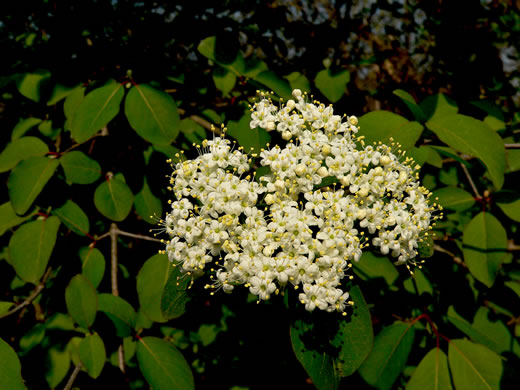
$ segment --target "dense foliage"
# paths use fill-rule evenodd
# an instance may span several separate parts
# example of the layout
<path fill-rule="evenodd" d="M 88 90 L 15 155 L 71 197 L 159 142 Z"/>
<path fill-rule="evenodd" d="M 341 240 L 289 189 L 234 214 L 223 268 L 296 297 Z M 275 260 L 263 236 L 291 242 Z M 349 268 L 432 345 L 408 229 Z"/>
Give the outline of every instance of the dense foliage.
<path fill-rule="evenodd" d="M 298 1 L 155 2 L 113 1 L 69 2 L 35 0 L 5 5 L 0 21 L 1 47 L 6 59 L 0 66 L 0 114 L 4 129 L 0 134 L 0 178 L 4 189 L 0 194 L 0 389 L 90 388 L 97 385 L 136 389 L 249 388 L 503 389 L 514 388 L 520 367 L 520 279 L 518 230 L 520 221 L 519 81 L 519 6 L 511 1 L 450 2 L 372 1 Z M 209 276 L 192 280 L 168 261 L 164 217 L 176 199 L 168 189 L 172 170 L 166 160 L 182 161 L 199 157 L 198 146 L 226 127 L 226 139 L 235 140 L 246 152 L 259 153 L 267 144 L 284 146 L 288 137 L 251 126 L 251 110 L 257 90 L 273 91 L 273 102 L 290 99 L 293 88 L 305 90 L 324 103 L 334 103 L 335 112 L 358 116 L 363 143 L 395 143 L 420 166 L 419 179 L 445 211 L 433 229 L 433 240 L 419 244 L 418 266 L 395 266 L 381 243 L 369 245 L 342 283 L 353 303 L 344 312 L 306 311 L 292 288 L 261 303 L 246 289 L 208 293 Z"/>

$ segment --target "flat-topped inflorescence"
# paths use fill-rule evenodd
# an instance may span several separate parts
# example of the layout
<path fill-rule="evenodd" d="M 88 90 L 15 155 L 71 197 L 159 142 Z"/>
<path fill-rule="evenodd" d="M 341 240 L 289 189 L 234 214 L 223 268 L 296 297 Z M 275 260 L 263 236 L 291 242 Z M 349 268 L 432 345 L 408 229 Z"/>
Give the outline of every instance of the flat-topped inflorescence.
<path fill-rule="evenodd" d="M 398 264 L 416 264 L 418 246 L 439 216 L 432 214 L 441 207 L 429 202 L 430 192 L 419 185 L 417 169 L 411 159 L 405 158 L 397 143 L 366 145 L 361 137 L 356 137 L 358 121 L 356 116 L 335 116 L 332 106 L 307 101 L 307 96 L 297 89 L 292 93 L 295 99 L 279 105 L 273 104 L 268 94 L 261 93 L 261 100 L 251 107 L 251 127 L 280 132 L 287 144 L 262 149 L 259 154 L 248 155 L 222 135 L 203 142 L 197 158 L 174 163 L 170 184 L 176 198 L 163 224 L 170 237 L 166 250 L 170 260 L 181 267 L 182 272 L 194 277 L 210 271 L 214 282 L 206 287 L 231 292 L 236 286 L 243 285 L 261 300 L 267 300 L 290 285 L 301 289 L 299 299 L 307 310 L 343 311 L 350 303 L 348 292 L 344 291 L 344 278 L 348 276 L 353 261 L 358 262 L 364 249 L 371 246 L 383 254 L 390 254 Z M 254 163 L 270 168 L 267 174 L 257 178 L 252 168 Z"/>

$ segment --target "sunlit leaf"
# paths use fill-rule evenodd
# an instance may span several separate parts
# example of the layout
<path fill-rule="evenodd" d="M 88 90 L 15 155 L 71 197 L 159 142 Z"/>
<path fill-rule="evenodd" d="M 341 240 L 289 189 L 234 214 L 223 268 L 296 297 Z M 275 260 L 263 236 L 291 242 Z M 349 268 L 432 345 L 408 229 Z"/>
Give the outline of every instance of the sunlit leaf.
<path fill-rule="evenodd" d="M 55 347 L 51 347 L 47 352 L 45 364 L 45 378 L 50 388 L 54 389 L 64 380 L 69 370 L 71 361 L 69 353 L 65 350 L 61 350 Z"/>
<path fill-rule="evenodd" d="M 363 115 L 359 119 L 359 135 L 365 136 L 365 143 L 370 144 L 381 141 L 386 144 L 391 144 L 390 138 L 402 145 L 402 149 L 407 150 L 412 148 L 420 137 L 424 126 L 417 122 L 411 122 L 399 115 L 388 111 L 374 111 Z"/>
<path fill-rule="evenodd" d="M 145 337 L 139 339 L 136 350 L 138 363 L 143 375 L 147 381 L 154 390 L 190 390 L 194 389 L 194 381 L 192 372 L 188 364 L 183 356 L 171 343 L 155 337 Z"/>
<path fill-rule="evenodd" d="M 381 390 L 389 390 L 392 386 L 404 368 L 410 352 L 414 338 L 414 330 L 413 325 L 397 322 L 392 325 L 385 328 L 376 336 L 372 351 L 358 371 L 361 376 L 367 383 Z"/>
<path fill-rule="evenodd" d="M 127 301 L 120 297 L 109 294 L 98 294 L 99 304 L 99 311 L 104 312 L 113 322 L 118 336 L 123 337 L 127 337 L 131 335 L 136 322 L 136 313 L 132 306 Z"/>
<path fill-rule="evenodd" d="M 456 389 L 489 390 L 499 390 L 503 368 L 500 356 L 481 345 L 473 343 L 467 340 L 458 339 L 460 340 L 451 340 L 448 351 L 448 359 L 454 385 Z"/>
<path fill-rule="evenodd" d="M 105 259 L 102 253 L 96 248 L 84 247 L 80 249 L 79 254 L 82 264 L 82 272 L 85 277 L 90 280 L 94 288 L 98 287 L 103 277 L 105 270 L 106 264 Z"/>
<path fill-rule="evenodd" d="M 47 103 L 47 106 L 51 106 L 54 105 L 63 99 L 64 99 L 73 91 L 78 87 L 71 87 L 60 84 L 56 84 Z"/>
<path fill-rule="evenodd" d="M 79 351 L 80 359 L 90 376 L 95 379 L 100 375 L 106 360 L 106 351 L 102 338 L 96 333 L 86 336 L 81 342 L 79 346 Z"/>
<path fill-rule="evenodd" d="M 116 221 L 123 221 L 128 215 L 132 208 L 134 198 L 132 193 L 127 184 L 113 177 L 99 185 L 94 194 L 94 203 L 99 212 L 109 219 Z"/>
<path fill-rule="evenodd" d="M 439 94 L 429 96 L 419 103 L 420 108 L 422 109 L 426 116 L 428 120 L 447 115 L 454 114 L 458 113 L 458 108 L 455 102 L 450 98 L 441 93 Z"/>
<path fill-rule="evenodd" d="M 288 75 L 283 77 L 288 80 L 291 88 L 292 90 L 296 89 L 300 89 L 303 92 L 310 92 L 311 88 L 310 83 L 306 76 L 299 72 L 293 72 Z"/>
<path fill-rule="evenodd" d="M 423 122 L 427 120 L 426 116 L 424 112 L 413 97 L 406 91 L 399 89 L 393 91 L 393 94 L 399 97 L 406 105 L 412 113 L 416 121 Z"/>
<path fill-rule="evenodd" d="M 428 352 L 418 365 L 406 386 L 406 390 L 452 390 L 453 388 L 451 384 L 448 366 L 448 360 L 446 354 L 439 348 L 434 348 Z"/>
<path fill-rule="evenodd" d="M 59 208 L 52 211 L 53 214 L 59 217 L 62 222 L 70 229 L 77 234 L 84 236 L 88 234 L 90 226 L 89 221 L 87 216 L 84 212 L 76 203 L 71 200 L 67 200 L 65 204 Z"/>
<path fill-rule="evenodd" d="M 134 201 L 135 208 L 140 217 L 145 221 L 151 224 L 157 224 L 157 216 L 162 216 L 162 204 L 160 200 L 152 193 L 148 184 L 144 177 L 143 186 L 140 192 L 136 194 Z"/>
<path fill-rule="evenodd" d="M 82 328 L 89 328 L 93 323 L 95 319 L 98 306 L 98 300 L 95 288 L 93 287 L 91 283 L 84 275 L 78 274 L 72 278 L 65 291 L 65 300 L 69 314 Z"/>
<path fill-rule="evenodd" d="M 24 96 L 35 102 L 40 102 L 40 90 L 43 83 L 50 78 L 51 74 L 47 71 L 41 71 L 39 72 L 23 74 L 17 81 L 17 87 L 20 93 Z"/>
<path fill-rule="evenodd" d="M 464 260 L 468 267 L 471 273 L 475 278 L 489 287 L 493 285 L 498 269 L 505 258 L 507 245 L 507 235 L 505 229 L 497 219 L 491 214 L 487 212 L 481 212 L 473 218 L 465 228 L 463 234 L 463 246 Z"/>
<path fill-rule="evenodd" d="M 32 117 L 31 118 L 27 118 L 20 120 L 13 130 L 11 136 L 11 140 L 13 141 L 21 137 L 28 131 L 35 126 L 41 123 L 42 121 L 41 119 Z"/>
<path fill-rule="evenodd" d="M 518 199 L 510 203 L 497 203 L 497 204 L 504 213 L 507 216 L 511 219 L 517 222 L 520 222 L 520 199 Z"/>
<path fill-rule="evenodd" d="M 482 122 L 478 120 L 468 116 L 457 114 L 450 114 L 437 117 L 427 122 L 426 126 L 436 134 L 440 140 L 457 151 L 477 157 L 484 163 L 488 170 L 490 178 L 497 189 L 501 188 L 504 181 L 505 163 L 505 151 L 504 144 L 499 135 Z"/>
<path fill-rule="evenodd" d="M 171 143 L 177 136 L 179 132 L 179 123 L 180 119 L 177 107 L 174 101 L 169 95 L 146 84 L 134 85 L 130 90 L 125 101 L 125 114 L 132 128 L 143 138 L 153 144 L 166 145 Z"/>
<path fill-rule="evenodd" d="M 7 344 L 4 340 L 0 338 L 0 360 L 3 364 L 0 364 L 0 389 L 19 390 L 26 390 L 21 374 L 21 365 L 18 357 L 16 353 L 9 344 Z"/>
<path fill-rule="evenodd" d="M 167 320 L 163 315 L 161 311 L 161 299 L 163 291 L 169 276 L 172 272 L 174 268 L 166 255 L 156 254 L 147 260 L 137 275 L 137 292 L 142 312 L 155 322 L 164 322 Z"/>
<path fill-rule="evenodd" d="M 58 229 L 60 223 L 57 217 L 52 216 L 46 219 L 41 219 L 26 223 L 18 228 L 13 235 L 9 243 L 9 250 L 11 262 L 18 276 L 25 281 L 37 284 L 44 273 L 56 241 Z"/>
<path fill-rule="evenodd" d="M 109 123 L 118 113 L 120 109 L 120 104 L 124 95 L 124 90 L 122 85 L 115 82 L 111 82 L 105 86 L 92 90 L 81 103 L 74 115 L 70 128 L 72 137 L 79 143 L 85 142 L 98 131 Z"/>
<path fill-rule="evenodd" d="M 64 154 L 58 161 L 62 166 L 65 173 L 66 180 L 71 183 L 80 184 L 89 184 L 94 182 L 101 176 L 101 168 L 97 161 L 90 158 L 81 151 L 72 151 Z"/>
<path fill-rule="evenodd" d="M 0 236 L 2 235 L 9 229 L 20 224 L 30 218 L 31 218 L 32 214 L 23 217 L 19 217 L 15 212 L 10 202 L 6 202 L 0 206 Z"/>
<path fill-rule="evenodd" d="M 270 71 L 263 71 L 255 76 L 254 80 L 264 85 L 268 89 L 273 91 L 277 95 L 282 98 L 287 99 L 291 99 L 292 95 L 292 91 L 287 81 L 277 76 L 274 72 Z"/>
<path fill-rule="evenodd" d="M 228 130 L 226 134 L 237 140 L 240 145 L 247 151 L 250 151 L 252 147 L 255 152 L 259 152 L 261 148 L 265 147 L 271 138 L 268 132 L 262 128 L 250 129 L 250 117 L 249 113 L 245 113 L 239 121 L 229 121 L 227 126 Z"/>
<path fill-rule="evenodd" d="M 68 121 L 71 121 L 84 99 L 85 97 L 85 92 L 86 88 L 83 86 L 77 86 L 66 98 L 64 104 L 64 113 Z M 70 128 L 66 126 L 66 128 L 70 130 Z"/>
<path fill-rule="evenodd" d="M 462 211 L 466 210 L 470 208 L 475 204 L 475 200 L 473 196 L 468 192 L 460 188 L 456 187 L 445 187 L 437 190 L 433 192 L 433 199 L 439 198 L 437 202 L 445 208 L 449 210 Z"/>
<path fill-rule="evenodd" d="M 212 74 L 213 80 L 217 89 L 221 91 L 223 96 L 228 96 L 233 89 L 236 83 L 236 79 L 237 79 L 236 75 L 229 71 L 220 67 L 218 67 L 213 70 Z"/>
<path fill-rule="evenodd" d="M 22 161 L 11 171 L 8 181 L 8 187 L 9 195 L 13 208 L 17 214 L 23 214 L 27 211 L 53 175 L 58 165 L 58 160 L 40 156 L 35 156 Z"/>
<path fill-rule="evenodd" d="M 317 73 L 314 81 L 317 87 L 320 91 L 330 102 L 334 103 L 340 100 L 344 94 L 346 90 L 346 86 L 350 80 L 350 74 L 347 70 L 343 70 L 337 73 L 333 74 L 331 73 L 330 69 L 325 69 Z"/>

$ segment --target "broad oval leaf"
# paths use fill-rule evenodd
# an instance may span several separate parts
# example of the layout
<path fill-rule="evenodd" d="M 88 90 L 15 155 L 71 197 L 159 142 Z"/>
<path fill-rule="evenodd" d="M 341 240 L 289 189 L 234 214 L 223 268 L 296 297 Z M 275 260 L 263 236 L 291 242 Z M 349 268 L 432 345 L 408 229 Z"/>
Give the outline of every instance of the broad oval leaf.
<path fill-rule="evenodd" d="M 58 165 L 58 160 L 45 157 L 35 156 L 20 162 L 11 172 L 8 181 L 8 187 L 9 195 L 13 208 L 17 214 L 24 214 L 30 207 L 54 173 Z"/>
<path fill-rule="evenodd" d="M 494 216 L 487 212 L 481 212 L 473 218 L 465 228 L 463 234 L 463 248 L 464 260 L 473 276 L 488 287 L 493 285 L 498 269 L 504 260 L 507 253 L 507 235 L 505 229 L 501 224 Z"/>
<path fill-rule="evenodd" d="M 429 96 L 422 101 L 418 104 L 425 114 L 427 119 L 431 119 L 444 116 L 445 115 L 454 114 L 458 112 L 458 108 L 455 102 L 450 98 L 441 93 Z"/>
<path fill-rule="evenodd" d="M 359 286 L 354 286 L 350 291 L 349 299 L 354 301 L 353 312 L 348 319 L 341 320 L 339 330 L 332 342 L 333 345 L 338 346 L 340 350 L 336 365 L 341 376 L 348 376 L 354 373 L 358 369 L 368 356 L 373 346 L 373 342 L 374 338 L 370 313 Z"/>
<path fill-rule="evenodd" d="M 156 216 L 162 216 L 162 204 L 160 200 L 152 193 L 148 184 L 144 177 L 143 187 L 140 192 L 136 194 L 134 201 L 134 205 L 136 210 L 138 214 L 145 221 L 151 224 L 156 224 L 157 220 Z"/>
<path fill-rule="evenodd" d="M 147 260 L 137 275 L 137 291 L 140 305 L 143 313 L 155 322 L 166 322 L 167 320 L 163 315 L 161 311 L 161 299 L 163 291 L 168 279 L 174 268 L 166 255 L 162 254 L 156 254 Z"/>
<path fill-rule="evenodd" d="M 36 284 L 40 280 L 44 273 L 56 241 L 60 221 L 57 217 L 53 216 L 46 219 L 42 219 L 26 223 L 18 228 L 13 235 L 9 243 L 9 250 L 11 262 L 18 276 L 25 281 Z"/>
<path fill-rule="evenodd" d="M 386 256 L 377 256 L 371 252 L 365 250 L 358 262 L 353 262 L 353 268 L 356 274 L 364 280 L 368 279 L 383 278 L 388 285 L 392 285 L 398 277 L 399 273 L 396 268 Z"/>
<path fill-rule="evenodd" d="M 254 78 L 254 80 L 262 84 L 274 92 L 280 97 L 286 99 L 292 99 L 292 92 L 291 88 L 286 80 L 279 78 L 274 72 L 270 71 L 264 71 L 257 74 Z"/>
<path fill-rule="evenodd" d="M 98 295 L 99 301 L 99 311 L 104 312 L 113 322 L 116 328 L 117 335 L 121 337 L 127 337 L 131 335 L 136 323 L 136 313 L 133 307 L 125 300 L 121 297 L 103 293 Z"/>
<path fill-rule="evenodd" d="M 51 106 L 54 105 L 63 99 L 64 99 L 78 87 L 76 86 L 72 86 L 72 87 L 60 84 L 56 84 L 47 103 L 47 106 Z"/>
<path fill-rule="evenodd" d="M 250 113 L 245 113 L 239 121 L 229 120 L 226 134 L 234 138 L 246 150 L 250 150 L 252 149 L 257 152 L 268 144 L 271 138 L 269 134 L 265 129 L 259 128 L 252 130 L 250 126 Z"/>
<path fill-rule="evenodd" d="M 226 69 L 220 67 L 216 67 L 212 73 L 212 77 L 216 87 L 218 89 L 221 91 L 223 96 L 229 96 L 229 94 L 233 89 L 236 83 L 237 78 L 236 75 Z"/>
<path fill-rule="evenodd" d="M 77 234 L 84 236 L 88 234 L 90 225 L 87 215 L 83 211 L 76 203 L 71 200 L 67 200 L 65 204 L 59 208 L 52 211 L 53 214 L 59 217 L 62 222 L 70 229 Z"/>
<path fill-rule="evenodd" d="M 28 131 L 33 127 L 41 123 L 42 121 L 41 119 L 33 117 L 23 119 L 19 121 L 13 130 L 11 136 L 11 140 L 13 141 L 20 138 L 21 137 Z"/>
<path fill-rule="evenodd" d="M 290 328 L 290 335 L 293 349 L 298 360 L 302 365 L 312 381 L 318 390 L 333 390 L 338 388 L 340 377 L 338 372 L 335 367 L 333 357 L 324 350 L 317 351 L 309 348 L 304 341 L 304 335 L 312 332 L 313 328 L 312 324 L 308 324 L 298 319 Z M 324 342 L 329 342 L 327 338 Z"/>
<path fill-rule="evenodd" d="M 70 364 L 71 360 L 70 355 L 68 351 L 59 349 L 56 347 L 51 347 L 47 352 L 45 364 L 45 378 L 50 388 L 53 389 L 57 387 L 65 378 L 70 368 Z"/>
<path fill-rule="evenodd" d="M 32 217 L 32 214 L 23 217 L 19 217 L 15 212 L 10 201 L 0 205 L 0 236 L 4 234 L 6 230 L 18 225 Z"/>
<path fill-rule="evenodd" d="M 520 199 L 518 199 L 510 203 L 497 203 L 497 204 L 504 213 L 507 216 L 511 219 L 517 222 L 520 222 Z"/>
<path fill-rule="evenodd" d="M 421 361 L 415 370 L 406 387 L 406 390 L 452 390 L 453 388 L 451 384 L 448 366 L 448 360 L 446 354 L 439 348 L 434 348 L 429 351 Z"/>
<path fill-rule="evenodd" d="M 125 219 L 131 211 L 134 197 L 128 185 L 114 177 L 112 177 L 99 185 L 94 194 L 94 203 L 99 212 L 106 217 L 114 221 L 121 221 Z"/>
<path fill-rule="evenodd" d="M 316 86 L 320 91 L 330 102 L 334 103 L 340 100 L 344 94 L 346 89 L 346 86 L 350 80 L 350 74 L 347 70 L 343 70 L 337 73 L 333 74 L 331 73 L 330 69 L 325 69 L 317 73 L 314 81 Z"/>
<path fill-rule="evenodd" d="M 89 184 L 94 182 L 101 176 L 101 168 L 97 161 L 90 158 L 81 151 L 72 151 L 64 154 L 59 160 L 59 162 L 64 169 L 66 180 L 71 183 L 80 184 Z"/>
<path fill-rule="evenodd" d="M 288 75 L 283 77 L 289 81 L 291 89 L 293 90 L 295 89 L 299 89 L 303 92 L 310 92 L 311 90 L 310 83 L 306 76 L 299 72 L 293 72 Z"/>
<path fill-rule="evenodd" d="M 188 364 L 183 356 L 171 343 L 155 337 L 145 337 L 138 340 L 136 351 L 138 363 L 143 375 L 147 381 L 154 390 L 190 390 L 194 389 L 194 381 L 192 372 Z"/>
<path fill-rule="evenodd" d="M 450 341 L 448 352 L 448 359 L 454 385 L 456 389 L 489 390 L 499 390 L 503 367 L 501 357 L 487 348 L 479 344 L 476 344 L 467 340 L 459 339 Z"/>
<path fill-rule="evenodd" d="M 383 329 L 376 337 L 372 351 L 358 371 L 363 379 L 371 385 L 381 390 L 389 390 L 392 386 L 404 368 L 411 350 L 414 337 L 414 329 L 412 325 L 398 322 L 390 326 Z"/>
<path fill-rule="evenodd" d="M 181 316 L 185 311 L 185 306 L 189 299 L 188 295 L 186 291 L 188 286 L 191 281 L 190 277 L 180 272 L 180 266 L 175 266 L 170 274 L 163 291 L 161 299 L 161 311 L 164 317 L 169 320 Z"/>
<path fill-rule="evenodd" d="M 71 136 L 79 143 L 84 142 L 106 125 L 117 115 L 120 109 L 120 104 L 124 95 L 124 90 L 122 85 L 114 81 L 109 84 L 91 91 L 84 99 L 74 115 L 71 125 Z"/>
<path fill-rule="evenodd" d="M 100 375 L 106 360 L 106 351 L 102 338 L 96 333 L 91 335 L 87 335 L 81 342 L 79 346 L 79 356 L 89 375 L 95 379 Z"/>
<path fill-rule="evenodd" d="M 468 192 L 464 190 L 457 187 L 445 187 L 434 191 L 432 198 L 434 199 L 438 198 L 437 202 L 446 209 L 450 210 L 461 211 L 466 210 L 470 208 L 475 204 L 475 200 L 473 196 Z"/>
<path fill-rule="evenodd" d="M 82 264 L 82 273 L 86 278 L 90 280 L 95 289 L 98 287 L 103 277 L 105 271 L 106 263 L 103 254 L 96 248 L 84 247 L 80 249 L 79 254 Z"/>
<path fill-rule="evenodd" d="M 131 88 L 125 101 L 125 114 L 132 128 L 143 138 L 153 144 L 165 145 L 170 144 L 177 136 L 179 132 L 179 123 L 180 119 L 177 107 L 174 101 L 169 95 L 146 84 L 135 85 Z"/>
<path fill-rule="evenodd" d="M 488 170 L 491 180 L 498 190 L 502 187 L 504 180 L 504 175 L 506 163 L 504 144 L 500 136 L 481 121 L 468 116 L 457 114 L 449 114 L 447 115 L 439 116 L 427 122 L 426 126 L 436 134 L 442 142 L 456 150 L 463 153 L 469 154 L 478 158 L 484 163 Z"/>
<path fill-rule="evenodd" d="M 64 113 L 67 119 L 67 122 L 71 123 L 72 118 L 77 111 L 83 101 L 85 97 L 85 92 L 86 88 L 83 86 L 78 86 L 67 96 L 65 100 L 63 110 L 64 108 Z M 65 126 L 69 131 L 70 127 Z"/>
<path fill-rule="evenodd" d="M 72 278 L 65 291 L 65 300 L 68 311 L 72 318 L 82 327 L 88 329 L 94 322 L 98 308 L 98 300 L 96 291 L 89 280 L 84 275 L 78 274 Z"/>
<path fill-rule="evenodd" d="M 33 73 L 28 73 L 21 75 L 17 82 L 17 87 L 20 93 L 24 96 L 38 103 L 40 99 L 40 88 L 43 83 L 51 77 L 50 72 L 46 71 L 40 71 Z"/>
<path fill-rule="evenodd" d="M 426 116 L 424 112 L 413 97 L 406 91 L 399 89 L 393 91 L 393 94 L 399 97 L 406 105 L 412 113 L 416 121 L 423 122 L 427 120 Z"/>
<path fill-rule="evenodd" d="M 365 136 L 365 143 L 370 144 L 381 141 L 386 144 L 390 144 L 390 138 L 401 144 L 403 150 L 407 150 L 412 148 L 420 137 L 424 126 L 417 122 L 411 122 L 399 115 L 388 111 L 374 111 L 364 115 L 359 118 L 359 135 Z"/>
<path fill-rule="evenodd" d="M 29 136 L 17 139 L 7 145 L 0 155 L 0 173 L 8 171 L 14 167 L 22 160 L 35 156 L 43 156 L 48 153 L 49 150 L 46 144 L 38 138 Z"/>
<path fill-rule="evenodd" d="M 18 357 L 15 351 L 4 340 L 0 338 L 0 360 L 3 364 L 0 364 L 0 389 L 18 390 L 22 390 L 26 389 L 21 374 L 21 365 Z"/>

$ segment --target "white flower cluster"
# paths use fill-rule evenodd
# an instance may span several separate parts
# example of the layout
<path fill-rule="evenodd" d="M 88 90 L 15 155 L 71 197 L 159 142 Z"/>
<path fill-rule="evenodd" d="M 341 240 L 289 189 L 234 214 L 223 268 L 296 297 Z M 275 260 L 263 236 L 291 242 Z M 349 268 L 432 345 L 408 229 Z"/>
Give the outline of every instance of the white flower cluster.
<path fill-rule="evenodd" d="M 261 300 L 266 300 L 287 286 L 302 287 L 299 299 L 307 310 L 343 311 L 351 303 L 341 284 L 353 262 L 359 261 L 363 248 L 371 244 L 384 254 L 391 254 L 400 263 L 413 262 L 420 242 L 431 226 L 436 205 L 429 206 L 427 190 L 419 185 L 410 160 L 393 153 L 391 147 L 383 144 L 365 146 L 361 137 L 356 138 L 358 118 L 334 115 L 332 106 L 327 107 L 317 102 L 309 103 L 300 90 L 294 90 L 293 97 L 284 105 L 275 105 L 266 94 L 251 109 L 251 129 L 260 127 L 270 131 L 276 130 L 287 143 L 282 147 L 277 145 L 250 156 L 221 136 L 202 143 L 197 159 L 177 162 L 171 178 L 172 190 L 175 195 L 171 211 L 163 222 L 170 237 L 166 250 L 170 260 L 182 267 L 182 271 L 194 277 L 208 270 L 213 273 L 213 284 L 206 286 L 230 292 L 238 285 L 243 285 Z M 254 163 L 269 168 L 269 173 L 257 178 Z"/>

